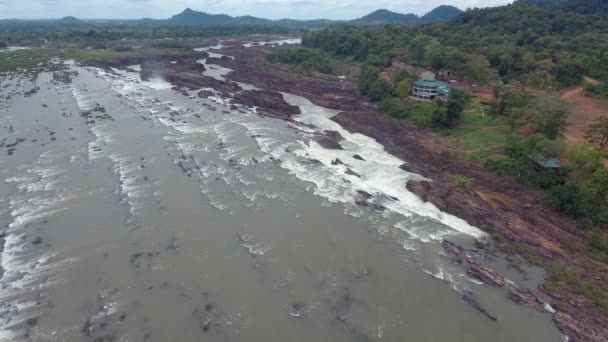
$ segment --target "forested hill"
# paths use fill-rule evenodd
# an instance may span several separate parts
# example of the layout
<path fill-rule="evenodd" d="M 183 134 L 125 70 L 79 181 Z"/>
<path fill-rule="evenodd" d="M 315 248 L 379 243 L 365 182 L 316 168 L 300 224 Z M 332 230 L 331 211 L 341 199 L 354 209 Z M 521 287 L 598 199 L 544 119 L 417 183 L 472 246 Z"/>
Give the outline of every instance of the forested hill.
<path fill-rule="evenodd" d="M 420 18 L 416 15 L 411 13 L 409 14 L 404 14 L 393 12 L 385 9 L 381 9 L 373 12 L 365 16 L 358 19 L 353 20 L 352 22 L 358 24 L 372 25 L 375 24 L 414 24 L 419 22 Z"/>
<path fill-rule="evenodd" d="M 569 12 L 573 12 L 583 14 L 608 14 L 608 1 L 604 0 L 518 0 L 514 4 L 524 5 L 528 4 L 548 8 L 558 9 Z"/>
<path fill-rule="evenodd" d="M 383 9 L 375 11 L 361 18 L 351 21 L 351 23 L 368 25 L 377 24 L 397 24 L 412 25 L 424 23 L 429 23 L 449 21 L 453 19 L 463 12 L 461 10 L 453 6 L 441 5 L 428 13 L 421 17 L 411 13 L 407 14 L 398 13 Z"/>
<path fill-rule="evenodd" d="M 453 6 L 445 5 L 441 5 L 432 10 L 420 18 L 421 23 L 427 23 L 446 22 L 451 20 L 455 18 L 460 15 L 463 11 Z"/>
<path fill-rule="evenodd" d="M 468 10 L 450 22 L 411 27 L 399 26 L 365 27 L 338 27 L 309 33 L 304 36 L 303 45 L 311 47 L 316 47 L 337 55 L 348 56 L 373 64 L 388 64 L 394 57 L 417 65 L 439 69 L 449 69 L 466 78 L 480 82 L 493 80 L 499 77 L 506 81 L 515 80 L 537 87 L 565 87 L 581 83 L 584 75 L 608 80 L 608 20 L 600 14 L 588 15 L 563 11 L 559 9 L 525 5 L 509 5 L 495 8 Z"/>
<path fill-rule="evenodd" d="M 208 24 L 267 24 L 271 22 L 270 20 L 262 19 L 250 16 L 234 17 L 224 14 L 210 14 L 203 12 L 195 11 L 189 8 L 187 8 L 182 12 L 174 16 L 168 20 L 168 23 L 175 24 L 185 25 Z"/>

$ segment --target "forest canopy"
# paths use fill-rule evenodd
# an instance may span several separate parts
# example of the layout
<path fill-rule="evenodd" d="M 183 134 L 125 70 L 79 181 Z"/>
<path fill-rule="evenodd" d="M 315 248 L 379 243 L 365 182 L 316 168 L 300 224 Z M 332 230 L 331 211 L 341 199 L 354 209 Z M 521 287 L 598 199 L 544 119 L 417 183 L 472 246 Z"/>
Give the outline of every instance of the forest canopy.
<path fill-rule="evenodd" d="M 600 14 L 582 14 L 524 4 L 482 9 L 469 9 L 451 22 L 412 27 L 387 25 L 372 27 L 339 26 L 304 34 L 303 46 L 318 48 L 338 56 L 350 56 L 359 61 L 388 64 L 394 58 L 420 66 L 452 70 L 457 76 L 476 82 L 484 82 L 497 77 L 508 83 L 514 80 L 540 88 L 553 88 L 566 87 L 581 83 L 585 75 L 608 80 L 608 19 Z"/>

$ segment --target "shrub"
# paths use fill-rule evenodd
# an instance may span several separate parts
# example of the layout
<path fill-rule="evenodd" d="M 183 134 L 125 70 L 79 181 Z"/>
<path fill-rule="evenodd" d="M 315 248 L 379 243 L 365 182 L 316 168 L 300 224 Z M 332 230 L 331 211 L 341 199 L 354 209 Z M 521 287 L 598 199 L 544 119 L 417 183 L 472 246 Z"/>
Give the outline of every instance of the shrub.
<path fill-rule="evenodd" d="M 456 185 L 464 189 L 470 189 L 473 183 L 473 179 L 472 178 L 461 175 L 449 175 L 449 178 L 456 183 Z"/>
<path fill-rule="evenodd" d="M 583 218 L 592 214 L 593 206 L 593 196 L 589 192 L 582 189 L 571 183 L 568 183 L 552 187 L 546 196 L 548 203 L 556 209 L 570 216 L 577 218 Z"/>

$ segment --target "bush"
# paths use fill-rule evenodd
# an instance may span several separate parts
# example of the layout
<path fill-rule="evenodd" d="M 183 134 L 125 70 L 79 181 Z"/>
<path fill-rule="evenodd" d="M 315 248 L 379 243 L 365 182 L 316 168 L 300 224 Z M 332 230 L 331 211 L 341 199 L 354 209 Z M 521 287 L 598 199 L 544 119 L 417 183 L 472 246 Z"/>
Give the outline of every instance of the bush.
<path fill-rule="evenodd" d="M 596 85 L 592 85 L 590 84 L 586 86 L 584 92 L 585 96 L 595 97 L 608 98 L 608 84 L 604 83 L 602 84 Z"/>
<path fill-rule="evenodd" d="M 464 189 L 470 189 L 472 185 L 474 180 L 472 178 L 461 175 L 449 175 L 449 178 L 456 183 L 456 185 Z"/>
<path fill-rule="evenodd" d="M 603 233 L 601 229 L 596 227 L 592 231 L 589 237 L 589 246 L 593 251 L 600 252 L 604 252 L 608 251 L 608 247 L 606 245 Z"/>
<path fill-rule="evenodd" d="M 559 185 L 552 187 L 546 196 L 546 198 L 550 205 L 559 211 L 567 215 L 577 218 L 584 218 L 590 216 L 593 210 L 593 196 L 589 192 L 582 189 L 571 183 L 566 183 L 568 184 Z"/>
<path fill-rule="evenodd" d="M 113 51 L 120 52 L 128 52 L 133 51 L 133 49 L 132 47 L 124 46 L 116 46 L 112 48 Z"/>
<path fill-rule="evenodd" d="M 483 166 L 489 170 L 495 173 L 502 175 L 513 175 L 513 170 L 514 166 L 512 161 L 507 159 L 490 158 L 486 158 L 483 162 Z"/>

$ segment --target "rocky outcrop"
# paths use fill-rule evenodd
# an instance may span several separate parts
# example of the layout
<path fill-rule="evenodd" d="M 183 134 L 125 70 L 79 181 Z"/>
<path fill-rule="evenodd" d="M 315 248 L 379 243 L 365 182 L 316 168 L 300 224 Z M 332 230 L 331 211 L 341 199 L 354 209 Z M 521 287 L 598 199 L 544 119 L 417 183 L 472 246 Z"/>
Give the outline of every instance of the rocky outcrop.
<path fill-rule="evenodd" d="M 260 64 L 265 61 L 266 55 L 261 49 L 244 49 L 236 45 L 222 49 L 222 53 L 235 57 L 234 59 L 224 56 L 220 58 L 207 58 L 208 63 L 219 65 L 234 70 L 226 76 L 234 81 L 252 84 L 259 88 L 277 91 L 283 91 L 305 97 L 315 104 L 328 108 L 349 111 L 368 111 L 374 108 L 358 93 L 356 84 L 327 75 L 318 75 L 310 77 L 288 71 L 275 68 L 260 68 Z"/>
<path fill-rule="evenodd" d="M 329 149 L 344 150 L 340 143 L 343 139 L 339 132 L 335 131 L 326 131 L 322 134 L 319 134 L 314 137 L 314 141 L 324 148 Z"/>
<path fill-rule="evenodd" d="M 495 271 L 489 268 L 484 266 L 466 253 L 462 248 L 448 241 L 444 240 L 443 245 L 444 248 L 454 260 L 462 264 L 467 269 L 467 273 L 472 276 L 487 284 L 499 287 L 504 287 L 506 284 L 505 279 Z"/>
<path fill-rule="evenodd" d="M 252 107 L 256 107 L 259 111 L 276 118 L 288 118 L 294 115 L 301 113 L 299 107 L 290 105 L 284 100 L 283 95 L 277 92 L 268 90 L 245 90 L 235 94 L 233 98 L 232 102 Z"/>
<path fill-rule="evenodd" d="M 574 342 L 604 342 L 607 340 L 591 326 L 582 323 L 566 313 L 560 312 L 556 312 L 553 317 L 553 320 L 559 329 Z"/>
<path fill-rule="evenodd" d="M 197 90 L 203 88 L 208 88 L 213 89 L 222 94 L 223 96 L 228 97 L 241 90 L 240 86 L 234 82 L 219 80 L 209 76 L 201 75 L 205 68 L 202 64 L 198 63 L 193 59 L 183 60 L 175 64 L 166 61 L 146 61 L 142 64 L 142 69 L 140 73 L 142 80 L 149 80 L 153 78 L 160 78 L 170 83 L 176 87 Z"/>
<path fill-rule="evenodd" d="M 411 180 L 406 183 L 406 188 L 411 192 L 417 195 L 419 198 L 425 202 L 429 202 L 436 206 L 439 210 L 445 210 L 447 206 L 443 198 L 447 196 L 449 189 L 446 184 L 437 185 L 433 188 L 430 182 L 426 181 L 415 181 Z"/>

